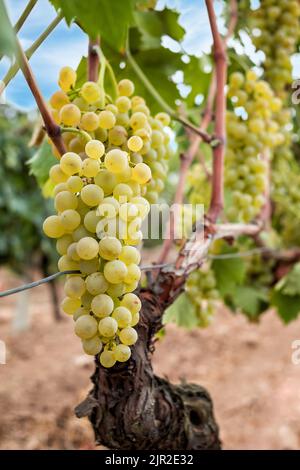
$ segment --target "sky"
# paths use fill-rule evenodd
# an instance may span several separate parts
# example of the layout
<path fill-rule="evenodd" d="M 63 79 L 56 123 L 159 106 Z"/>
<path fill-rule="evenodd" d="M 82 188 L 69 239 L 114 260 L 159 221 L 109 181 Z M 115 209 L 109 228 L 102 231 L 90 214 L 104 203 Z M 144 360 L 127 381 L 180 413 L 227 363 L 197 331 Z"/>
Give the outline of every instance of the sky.
<path fill-rule="evenodd" d="M 69 28 L 63 20 L 30 59 L 30 63 L 42 93 L 48 99 L 57 88 L 57 79 L 60 68 L 66 65 L 76 68 L 81 58 L 87 51 L 87 38 L 75 24 Z M 182 44 L 187 53 L 198 55 L 211 49 L 211 35 L 204 0 L 158 0 L 157 8 L 161 9 L 166 6 L 180 10 L 180 23 L 187 31 Z M 19 33 L 19 37 L 24 48 L 28 48 L 32 43 L 57 15 L 48 0 L 39 0 Z M 7 101 L 22 109 L 29 110 L 35 107 L 34 100 L 20 71 L 7 88 L 5 97 Z M 5 0 L 12 23 L 16 22 L 28 1 L 26 0 Z M 300 55 L 296 54 L 293 60 L 295 77 L 300 77 Z M 0 79 L 4 76 L 10 65 L 8 59 L 3 59 L 0 63 Z M 245 34 L 244 41 L 245 50 L 256 58 L 249 39 Z M 162 45 L 172 48 L 177 46 L 165 37 Z M 217 16 L 221 10 L 221 1 L 216 1 L 216 8 Z M 219 31 L 224 32 L 224 26 L 219 14 Z M 253 5 L 257 6 L 257 0 L 252 0 Z"/>
<path fill-rule="evenodd" d="M 68 65 L 76 68 L 81 58 L 87 51 L 87 38 L 75 24 L 69 28 L 63 20 L 30 59 L 30 63 L 39 85 L 44 96 L 48 99 L 57 88 L 57 78 L 59 70 L 62 66 Z M 180 10 L 180 22 L 187 32 L 183 42 L 183 46 L 187 53 L 198 54 L 209 51 L 211 44 L 211 37 L 204 0 L 158 0 L 157 8 L 162 9 L 165 5 Z M 35 6 L 28 19 L 19 33 L 19 37 L 24 49 L 28 48 L 53 19 L 57 15 L 48 0 L 39 0 Z M 34 100 L 20 71 L 6 89 L 6 100 L 20 108 L 29 110 L 35 107 Z M 6 0 L 7 9 L 12 22 L 14 24 L 27 4 L 27 0 Z M 10 64 L 7 58 L 0 62 L 0 79 L 4 76 Z M 173 48 L 172 42 L 165 39 L 164 44 Z"/>

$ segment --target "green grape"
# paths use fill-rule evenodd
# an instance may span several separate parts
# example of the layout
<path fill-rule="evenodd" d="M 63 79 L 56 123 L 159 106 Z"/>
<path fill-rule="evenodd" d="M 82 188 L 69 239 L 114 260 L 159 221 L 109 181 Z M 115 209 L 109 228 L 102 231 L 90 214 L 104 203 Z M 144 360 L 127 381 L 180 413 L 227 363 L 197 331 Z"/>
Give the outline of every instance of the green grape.
<path fill-rule="evenodd" d="M 71 209 L 76 209 L 78 205 L 77 197 L 72 193 L 68 191 L 61 191 L 56 195 L 54 204 L 57 211 L 58 212 L 63 212 L 64 210 Z"/>
<path fill-rule="evenodd" d="M 121 205 L 120 204 L 119 212 L 119 216 L 122 220 L 126 222 L 135 218 L 139 215 L 139 212 L 137 206 L 131 203 L 125 203 Z"/>
<path fill-rule="evenodd" d="M 78 212 L 72 209 L 68 209 L 64 211 L 63 211 L 60 216 L 61 223 L 65 230 L 69 232 L 71 232 L 75 230 L 80 224 L 80 216 Z"/>
<path fill-rule="evenodd" d="M 152 177 L 151 170 L 147 164 L 143 163 L 138 163 L 132 170 L 132 179 L 140 184 L 144 184 L 148 183 L 151 179 Z"/>
<path fill-rule="evenodd" d="M 110 111 L 104 110 L 99 113 L 99 126 L 104 129 L 110 129 L 114 127 L 116 123 L 116 118 L 114 114 Z"/>
<path fill-rule="evenodd" d="M 97 211 L 95 210 L 89 210 L 84 217 L 84 225 L 87 230 L 92 233 L 96 233 L 96 228 L 100 218 L 97 214 Z"/>
<path fill-rule="evenodd" d="M 81 191 L 81 198 L 84 203 L 88 206 L 93 207 L 98 205 L 103 201 L 104 195 L 102 188 L 95 184 L 89 184 L 85 186 L 84 186 L 82 190 Z"/>
<path fill-rule="evenodd" d="M 101 341 L 99 337 L 98 336 L 94 336 L 94 337 L 87 339 L 83 339 L 82 342 L 83 351 L 87 354 L 90 355 L 94 355 L 92 356 L 99 354 L 101 351 L 103 346 Z"/>
<path fill-rule="evenodd" d="M 131 100 L 127 97 L 129 96 L 121 96 L 116 100 L 117 112 L 122 113 L 126 113 L 130 110 L 132 105 Z"/>
<path fill-rule="evenodd" d="M 86 260 L 91 260 L 95 258 L 98 254 L 99 248 L 98 243 L 94 238 L 90 237 L 85 237 L 80 239 L 77 243 L 77 245 L 76 249 L 78 254 L 81 259 Z"/>
<path fill-rule="evenodd" d="M 77 253 L 76 246 L 77 248 L 77 244 L 78 243 L 74 242 L 70 244 L 67 250 L 67 256 L 74 261 L 80 261 L 80 259 Z"/>
<path fill-rule="evenodd" d="M 73 152 L 67 152 L 61 157 L 60 164 L 61 170 L 66 174 L 70 176 L 80 172 L 82 167 L 82 161 L 80 157 L 80 156 Z"/>
<path fill-rule="evenodd" d="M 76 321 L 80 316 L 85 315 L 89 315 L 89 309 L 88 309 L 84 307 L 79 307 L 75 312 L 73 315 L 73 320 Z"/>
<path fill-rule="evenodd" d="M 117 125 L 115 126 L 109 130 L 108 134 L 108 138 L 111 145 L 120 146 L 122 146 L 126 141 L 127 137 L 127 133 L 126 129 L 122 126 L 121 125 Z"/>
<path fill-rule="evenodd" d="M 116 320 L 114 318 L 110 317 L 104 317 L 106 318 L 102 318 L 99 322 L 98 328 L 100 335 L 101 335 L 105 337 L 113 337 L 116 333 L 118 329 L 118 324 Z"/>
<path fill-rule="evenodd" d="M 105 350 L 99 356 L 100 363 L 103 367 L 108 368 L 110 368 L 114 366 L 116 362 L 116 360 L 113 351 Z"/>
<path fill-rule="evenodd" d="M 90 178 L 94 177 L 98 174 L 100 169 L 100 165 L 98 161 L 94 159 L 88 158 L 87 158 L 83 161 L 82 166 L 82 172 L 83 176 Z"/>
<path fill-rule="evenodd" d="M 112 314 L 112 318 L 114 318 L 117 322 L 119 328 L 124 328 L 130 326 L 130 325 L 132 321 L 132 317 L 131 313 L 129 309 L 123 306 L 120 306 L 115 309 Z"/>
<path fill-rule="evenodd" d="M 96 159 L 96 160 L 101 158 L 104 155 L 105 151 L 105 147 L 101 141 L 95 140 L 91 140 L 86 144 L 85 148 L 85 152 L 89 158 Z"/>
<path fill-rule="evenodd" d="M 134 195 L 130 186 L 124 183 L 120 183 L 116 185 L 113 191 L 113 194 L 114 198 L 120 202 L 125 202 L 129 200 Z"/>
<path fill-rule="evenodd" d="M 132 327 L 136 326 L 139 322 L 140 320 L 140 316 L 139 312 L 135 312 L 137 313 L 132 313 L 132 321 L 130 326 Z"/>
<path fill-rule="evenodd" d="M 82 339 L 89 339 L 95 336 L 98 330 L 98 324 L 96 320 L 92 316 L 88 315 L 82 315 L 76 320 L 74 330 L 76 335 L 80 337 Z"/>
<path fill-rule="evenodd" d="M 51 97 L 49 101 L 51 107 L 57 110 L 59 110 L 65 105 L 69 103 L 69 99 L 67 95 L 62 91 L 58 90 L 60 91 L 56 91 Z"/>
<path fill-rule="evenodd" d="M 120 95 L 123 96 L 130 97 L 134 92 L 134 85 L 132 81 L 127 79 L 122 79 L 118 84 L 118 90 Z"/>
<path fill-rule="evenodd" d="M 139 281 L 141 276 L 141 272 L 139 266 L 133 263 L 128 265 L 127 266 L 127 274 L 125 280 L 124 278 L 124 282 L 127 284 L 130 284 L 134 282 L 138 282 Z"/>
<path fill-rule="evenodd" d="M 43 230 L 46 235 L 51 238 L 59 238 L 63 236 L 65 232 L 65 228 L 62 223 L 60 217 L 55 215 L 53 215 L 46 218 L 43 224 Z"/>
<path fill-rule="evenodd" d="M 109 285 L 105 278 L 103 274 L 99 272 L 94 272 L 88 276 L 87 277 L 85 281 L 86 283 L 86 288 L 90 294 L 94 295 L 95 296 L 99 294 L 104 294 L 108 288 Z"/>
<path fill-rule="evenodd" d="M 79 176 L 75 175 L 69 177 L 66 184 L 69 191 L 74 194 L 80 192 L 83 186 L 83 182 L 81 178 Z M 72 208 L 76 208 L 78 204 L 78 202 L 76 206 Z"/>
<path fill-rule="evenodd" d="M 170 122 L 170 117 L 167 113 L 161 112 L 157 114 L 156 113 L 155 119 L 160 121 L 161 122 L 163 126 L 169 126 Z"/>
<path fill-rule="evenodd" d="M 93 112 L 87 112 L 82 115 L 80 123 L 80 127 L 86 131 L 91 132 L 95 131 L 99 126 L 99 118 L 97 114 Z"/>
<path fill-rule="evenodd" d="M 135 329 L 131 327 L 127 327 L 123 329 L 122 329 L 119 334 L 120 341 L 125 345 L 130 346 L 136 343 L 138 337 L 137 333 Z"/>
<path fill-rule="evenodd" d="M 127 143 L 127 145 L 130 151 L 134 152 L 138 152 L 142 149 L 143 145 L 143 141 L 142 138 L 136 135 L 130 137 Z"/>
<path fill-rule="evenodd" d="M 141 302 L 138 296 L 132 293 L 129 293 L 125 294 L 121 301 L 121 306 L 123 306 L 130 310 L 131 313 L 134 314 L 138 313 L 140 311 L 141 307 Z"/>
<path fill-rule="evenodd" d="M 101 97 L 101 91 L 99 87 L 96 83 L 89 81 L 85 83 L 84 83 L 81 89 L 81 95 L 86 102 L 90 104 L 92 104 L 98 101 Z"/>
<path fill-rule="evenodd" d="M 69 234 L 65 235 L 61 236 L 63 237 L 58 238 L 56 244 L 56 248 L 57 252 L 61 255 L 65 255 L 67 252 L 68 247 L 73 243 L 73 239 L 71 235 Z"/>
<path fill-rule="evenodd" d="M 59 73 L 59 79 L 58 81 L 59 85 L 63 91 L 67 92 L 70 88 L 74 86 L 76 81 L 77 75 L 75 71 L 70 67 L 66 66 L 61 69 Z"/>
<path fill-rule="evenodd" d="M 107 289 L 106 293 L 112 297 L 115 298 L 121 297 L 125 292 L 125 284 L 123 283 L 120 283 L 116 284 L 109 284 Z"/>
<path fill-rule="evenodd" d="M 67 296 L 71 298 L 79 299 L 84 293 L 86 289 L 85 282 L 80 276 L 71 276 L 65 283 L 64 287 L 64 291 Z"/>
<path fill-rule="evenodd" d="M 117 345 L 114 351 L 114 356 L 117 362 L 126 362 L 131 356 L 131 351 L 129 347 L 123 344 L 118 344 L 120 345 Z"/>
<path fill-rule="evenodd" d="M 115 237 L 105 237 L 100 240 L 99 245 L 99 253 L 102 258 L 106 260 L 113 260 L 117 259 L 121 252 L 122 248 L 121 242 Z"/>
<path fill-rule="evenodd" d="M 62 255 L 64 256 L 61 256 L 58 262 L 58 268 L 60 272 L 64 271 L 73 270 L 79 270 L 79 263 L 73 260 L 66 255 Z"/>
<path fill-rule="evenodd" d="M 115 174 L 107 170 L 103 170 L 101 169 L 94 179 L 95 184 L 96 184 L 101 187 L 104 192 L 106 196 L 112 193 L 113 189 L 117 183 Z M 126 160 L 126 168 L 127 166 L 128 162 Z"/>
<path fill-rule="evenodd" d="M 77 242 L 81 239 L 81 238 L 90 236 L 92 234 L 82 225 L 80 225 L 73 231 L 72 236 L 74 241 Z"/>
<path fill-rule="evenodd" d="M 66 182 L 68 178 L 67 174 L 63 172 L 60 165 L 58 164 L 54 165 L 53 165 L 50 170 L 49 175 L 50 178 L 53 183 L 62 183 Z"/>
<path fill-rule="evenodd" d="M 131 117 L 130 120 L 130 126 L 135 130 L 143 128 L 145 128 L 145 127 L 147 123 L 147 117 L 144 113 L 140 112 L 134 112 Z"/>
<path fill-rule="evenodd" d="M 100 318 L 109 316 L 112 312 L 114 307 L 114 303 L 112 299 L 109 295 L 105 294 L 97 294 L 93 299 L 91 303 L 91 309 L 94 314 L 98 317 L 100 317 Z M 110 336 L 112 335 L 107 335 Z"/>
<path fill-rule="evenodd" d="M 79 108 L 75 105 L 70 103 L 65 105 L 60 109 L 59 114 L 60 122 L 62 122 L 65 126 L 69 126 L 73 127 L 79 125 L 81 118 L 81 113 Z"/>
<path fill-rule="evenodd" d="M 61 307 L 64 312 L 70 315 L 72 315 L 79 309 L 81 304 L 80 299 L 67 297 L 63 299 L 63 300 L 61 303 Z"/>
<path fill-rule="evenodd" d="M 95 258 L 97 257 L 94 258 L 90 260 L 85 260 L 81 259 L 79 263 L 80 270 L 83 274 L 88 275 L 93 273 L 99 270 L 99 258 Z"/>
<path fill-rule="evenodd" d="M 112 149 L 114 150 L 110 150 L 106 155 L 104 161 L 106 169 L 115 174 L 116 174 L 124 172 L 128 167 L 128 158 L 127 153 L 118 149 Z"/>
<path fill-rule="evenodd" d="M 125 279 L 127 275 L 128 271 L 126 265 L 122 261 L 118 260 L 112 260 L 114 261 L 109 261 L 105 264 L 104 269 L 104 275 L 107 281 L 113 284 L 117 284 L 123 282 Z"/>

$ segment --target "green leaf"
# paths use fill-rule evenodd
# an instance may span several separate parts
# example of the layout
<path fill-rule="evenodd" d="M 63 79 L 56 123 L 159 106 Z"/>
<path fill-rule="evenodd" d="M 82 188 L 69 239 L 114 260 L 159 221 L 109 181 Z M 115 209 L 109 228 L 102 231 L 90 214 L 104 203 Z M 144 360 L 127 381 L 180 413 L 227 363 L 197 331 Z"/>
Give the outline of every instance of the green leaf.
<path fill-rule="evenodd" d="M 87 58 L 83 56 L 76 70 L 77 77 L 76 82 L 75 88 L 80 88 L 87 80 Z"/>
<path fill-rule="evenodd" d="M 15 51 L 16 46 L 15 37 L 15 33 L 12 26 L 7 13 L 5 5 L 3 0 L 0 0 L 0 56 L 6 55 L 12 57 Z"/>
<path fill-rule="evenodd" d="M 268 297 L 265 292 L 263 292 L 257 288 L 246 286 L 237 286 L 232 296 L 235 307 L 240 309 L 251 318 L 254 319 L 268 307 Z"/>
<path fill-rule="evenodd" d="M 245 263 L 243 259 L 239 258 L 231 258 L 227 259 L 215 259 L 212 264 L 212 268 L 215 274 L 217 282 L 217 287 L 220 292 L 223 296 L 232 292 L 237 286 L 242 284 L 245 277 Z"/>
<path fill-rule="evenodd" d="M 163 322 L 164 324 L 172 322 L 180 326 L 187 328 L 195 328 L 198 324 L 198 319 L 196 313 L 196 309 L 189 299 L 186 293 L 182 293 L 177 299 L 165 312 L 163 318 Z"/>
<path fill-rule="evenodd" d="M 298 317 L 300 310 L 300 295 L 292 296 L 288 295 L 284 295 L 282 292 L 274 290 L 271 296 L 271 301 L 272 305 L 276 307 L 279 315 L 283 321 L 286 324 Z"/>
<path fill-rule="evenodd" d="M 67 24 L 70 25 L 72 21 L 76 20 L 82 29 L 90 36 L 94 38 L 100 35 L 110 46 L 113 50 L 120 51 L 124 50 L 127 36 L 128 29 L 129 25 L 133 23 L 134 0 L 90 0 L 86 1 L 78 0 L 50 0 L 57 10 L 61 8 L 66 20 Z"/>
<path fill-rule="evenodd" d="M 185 31 L 178 23 L 179 14 L 173 10 L 167 9 L 160 11 L 135 12 L 134 19 L 135 17 L 135 23 L 140 32 L 141 36 L 142 48 L 145 49 L 160 47 L 161 43 L 161 37 L 166 35 L 177 41 L 181 40 L 183 38 Z"/>
<path fill-rule="evenodd" d="M 57 163 L 57 159 L 53 156 L 52 152 L 51 147 L 45 139 L 43 143 L 39 148 L 33 156 L 28 162 L 30 169 L 30 174 L 34 175 L 38 182 L 40 186 L 43 186 L 49 178 L 49 171 L 52 166 Z"/>
<path fill-rule="evenodd" d="M 296 263 L 293 267 L 291 271 L 285 276 L 276 284 L 275 289 L 277 291 L 281 291 L 282 294 L 291 296 L 300 295 L 300 263 Z"/>

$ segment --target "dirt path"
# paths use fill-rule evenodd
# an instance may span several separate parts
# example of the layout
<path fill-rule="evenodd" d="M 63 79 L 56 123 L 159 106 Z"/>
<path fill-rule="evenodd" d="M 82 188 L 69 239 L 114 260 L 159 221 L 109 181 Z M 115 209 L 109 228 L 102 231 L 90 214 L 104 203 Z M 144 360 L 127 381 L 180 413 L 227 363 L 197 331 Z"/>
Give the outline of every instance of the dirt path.
<path fill-rule="evenodd" d="M 296 449 L 300 447 L 300 367 L 291 363 L 291 342 L 300 338 L 300 320 L 285 328 L 272 312 L 265 315 L 260 325 L 251 325 L 241 315 L 234 316 L 226 312 L 219 312 L 212 327 L 204 330 L 186 332 L 170 325 L 166 337 L 158 344 L 154 359 L 154 366 L 157 373 L 168 376 L 174 382 L 181 378 L 203 384 L 210 391 L 214 400 L 216 416 L 220 425 L 223 444 L 225 449 Z M 0 365 L 0 449 L 94 449 L 92 433 L 87 422 L 73 417 L 73 409 L 85 395 L 89 387 L 89 377 L 93 370 L 93 361 L 82 355 L 80 344 L 72 331 L 72 319 L 68 318 L 56 325 L 51 317 L 48 291 L 44 286 L 30 292 L 30 328 L 18 334 L 11 332 L 11 320 L 16 297 L 9 297 L 0 300 L 0 338 L 6 342 L 8 354 L 6 365 Z M 6 278 L 4 286 L 2 281 L 1 290 L 9 286 L 10 281 Z"/>

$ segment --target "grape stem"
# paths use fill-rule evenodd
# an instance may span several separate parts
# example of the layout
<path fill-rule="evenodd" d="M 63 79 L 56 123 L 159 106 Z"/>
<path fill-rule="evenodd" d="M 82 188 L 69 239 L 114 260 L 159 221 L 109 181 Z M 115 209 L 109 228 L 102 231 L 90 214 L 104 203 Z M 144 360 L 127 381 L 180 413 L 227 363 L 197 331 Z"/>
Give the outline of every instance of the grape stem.
<path fill-rule="evenodd" d="M 91 140 L 92 140 L 91 136 L 85 131 L 84 130 L 72 127 L 61 127 L 61 133 L 70 132 L 72 133 L 81 135 L 87 142 Z"/>
<path fill-rule="evenodd" d="M 95 39 L 89 38 L 88 55 L 88 80 L 90 81 L 97 82 L 98 78 L 99 68 L 99 62 L 100 64 L 99 55 L 97 49 L 100 45 L 100 36 Z"/>
<path fill-rule="evenodd" d="M 212 193 L 210 205 L 208 212 L 208 219 L 215 223 L 224 208 L 224 158 L 225 150 L 226 128 L 225 122 L 226 108 L 226 102 L 225 89 L 227 74 L 227 61 L 225 43 L 222 39 L 218 30 L 216 17 L 213 5 L 213 0 L 206 0 L 207 9 L 213 40 L 213 53 L 215 62 L 216 84 L 217 93 L 215 103 L 215 135 L 219 145 L 213 146 L 213 160 L 212 183 Z"/>
<path fill-rule="evenodd" d="M 63 18 L 62 14 L 58 14 L 54 19 L 49 25 L 33 43 L 25 52 L 25 54 L 28 60 L 31 58 L 34 53 L 60 22 Z M 9 69 L 6 74 L 2 81 L 5 88 L 15 76 L 19 70 L 19 65 L 16 61 Z"/>
<path fill-rule="evenodd" d="M 16 58 L 20 68 L 23 74 L 34 97 L 40 112 L 42 116 L 47 133 L 50 138 L 61 156 L 66 152 L 65 142 L 63 141 L 60 127 L 55 122 L 41 93 L 27 58 L 17 37 L 16 38 L 16 47 L 17 49 L 16 54 Z"/>
<path fill-rule="evenodd" d="M 24 24 L 29 15 L 36 4 L 37 2 L 37 0 L 29 0 L 29 1 L 21 15 L 17 21 L 14 26 L 14 29 L 15 33 L 18 33 Z M 0 58 L 1 61 L 3 57 L 3 56 L 1 53 Z"/>

